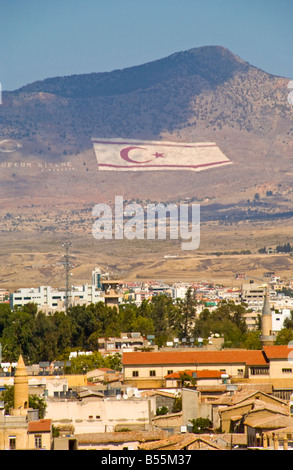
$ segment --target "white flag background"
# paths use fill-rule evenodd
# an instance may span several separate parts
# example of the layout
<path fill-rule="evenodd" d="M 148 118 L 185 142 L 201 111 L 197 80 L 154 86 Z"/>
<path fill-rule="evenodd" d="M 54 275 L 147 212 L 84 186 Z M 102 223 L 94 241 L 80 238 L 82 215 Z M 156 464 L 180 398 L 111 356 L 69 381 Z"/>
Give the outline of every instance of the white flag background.
<path fill-rule="evenodd" d="M 232 163 L 213 142 L 191 143 L 178 143 L 162 141 L 147 141 L 114 139 L 92 139 L 94 149 L 99 167 L 99 170 L 122 171 L 130 171 L 179 170 L 199 171 Z"/>

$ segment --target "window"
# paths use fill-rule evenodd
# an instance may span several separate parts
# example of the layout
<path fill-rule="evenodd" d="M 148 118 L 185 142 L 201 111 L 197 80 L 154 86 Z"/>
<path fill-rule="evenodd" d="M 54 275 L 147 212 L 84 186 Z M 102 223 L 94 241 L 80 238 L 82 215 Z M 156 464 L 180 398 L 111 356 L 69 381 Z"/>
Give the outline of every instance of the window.
<path fill-rule="evenodd" d="M 250 370 L 250 374 L 253 375 L 268 375 L 269 373 L 269 368 L 267 367 L 251 367 Z"/>
<path fill-rule="evenodd" d="M 168 375 L 173 373 L 173 370 L 168 370 L 167 372 L 167 376 Z"/>
<path fill-rule="evenodd" d="M 237 372 L 238 375 L 243 375 L 244 372 L 243 369 L 238 369 Z"/>
<path fill-rule="evenodd" d="M 150 375 L 151 377 L 155 377 L 156 375 L 156 371 L 154 370 L 150 370 Z"/>
<path fill-rule="evenodd" d="M 283 368 L 282 371 L 282 373 L 292 373 L 292 368 Z"/>
<path fill-rule="evenodd" d="M 37 449 L 41 449 L 42 447 L 42 436 L 40 434 L 36 434 L 35 437 L 35 448 Z"/>
<path fill-rule="evenodd" d="M 133 377 L 138 377 L 139 376 L 139 372 L 136 370 L 137 371 L 133 371 L 132 374 Z"/>
<path fill-rule="evenodd" d="M 9 449 L 11 450 L 15 450 L 16 448 L 16 440 L 15 436 L 10 436 L 9 439 Z"/>

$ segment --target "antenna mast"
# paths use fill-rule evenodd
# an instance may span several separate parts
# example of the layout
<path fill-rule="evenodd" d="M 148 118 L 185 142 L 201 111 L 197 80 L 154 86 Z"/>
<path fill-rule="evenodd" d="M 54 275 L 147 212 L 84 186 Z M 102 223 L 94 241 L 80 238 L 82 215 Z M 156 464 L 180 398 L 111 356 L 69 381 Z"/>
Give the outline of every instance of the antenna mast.
<path fill-rule="evenodd" d="M 61 246 L 65 248 L 65 255 L 63 255 L 64 260 L 63 264 L 65 269 L 65 308 L 66 314 L 68 309 L 70 305 L 71 290 L 70 275 L 70 269 L 72 266 L 70 262 L 70 258 L 69 249 L 72 245 L 71 242 L 64 242 Z"/>

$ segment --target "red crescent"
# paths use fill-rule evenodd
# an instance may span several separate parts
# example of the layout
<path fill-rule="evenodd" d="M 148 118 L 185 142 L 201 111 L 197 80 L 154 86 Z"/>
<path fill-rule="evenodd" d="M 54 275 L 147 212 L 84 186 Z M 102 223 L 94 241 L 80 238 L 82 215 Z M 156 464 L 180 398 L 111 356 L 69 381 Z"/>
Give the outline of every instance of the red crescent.
<path fill-rule="evenodd" d="M 128 155 L 130 151 L 134 149 L 138 149 L 147 150 L 147 149 L 139 147 L 129 147 L 122 149 L 120 152 L 121 157 L 126 161 L 132 163 L 140 164 L 145 163 L 151 162 L 153 160 L 143 161 L 139 162 L 139 161 L 132 160 Z"/>

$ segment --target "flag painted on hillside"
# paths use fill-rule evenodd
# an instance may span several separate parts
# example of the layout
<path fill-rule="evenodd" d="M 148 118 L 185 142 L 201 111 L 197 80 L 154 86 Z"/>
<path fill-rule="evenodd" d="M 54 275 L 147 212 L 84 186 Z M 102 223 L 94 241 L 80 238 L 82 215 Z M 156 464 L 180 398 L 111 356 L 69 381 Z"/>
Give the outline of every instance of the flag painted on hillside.
<path fill-rule="evenodd" d="M 225 165 L 232 163 L 223 153 L 215 143 L 211 142 L 185 143 L 181 143 L 161 141 L 148 141 L 113 139 L 92 139 L 94 149 L 99 167 L 99 170 L 118 171 L 150 171 L 161 170 L 166 171 L 171 170 L 182 171 L 180 170 L 200 171 Z"/>

